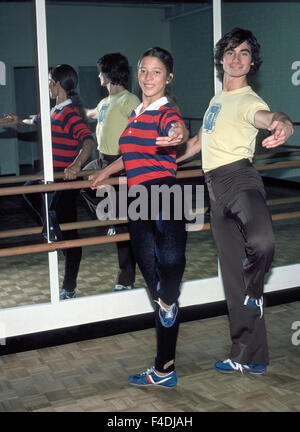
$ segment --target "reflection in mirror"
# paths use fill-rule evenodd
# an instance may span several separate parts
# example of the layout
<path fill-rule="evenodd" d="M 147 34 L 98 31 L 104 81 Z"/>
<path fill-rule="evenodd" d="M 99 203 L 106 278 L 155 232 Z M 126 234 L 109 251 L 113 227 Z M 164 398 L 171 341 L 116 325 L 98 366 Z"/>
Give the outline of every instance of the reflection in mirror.
<path fill-rule="evenodd" d="M 116 243 L 114 239 L 115 234 L 122 234 L 128 233 L 127 224 L 112 225 L 110 220 L 97 220 L 93 202 L 90 209 L 85 198 L 90 192 L 93 196 L 93 191 L 88 189 L 81 192 L 77 198 L 77 221 L 72 230 L 65 230 L 68 226 L 62 226 L 64 236 L 70 239 L 77 237 L 84 239 L 88 242 L 90 237 L 103 237 L 104 241 L 112 239 L 112 243 L 109 243 L 85 246 L 81 248 L 77 247 L 64 251 L 69 262 L 66 268 L 60 251 L 59 256 L 60 300 L 64 299 L 89 295 L 101 294 L 105 292 L 110 292 L 123 288 L 132 289 L 132 287 L 143 287 L 144 283 L 138 269 L 134 264 L 132 257 L 132 252 L 129 241 Z"/>
<path fill-rule="evenodd" d="M 116 285 L 119 270 L 116 243 L 110 243 L 83 247 L 81 263 L 77 278 L 76 296 L 78 297 L 108 293 L 113 292 Z M 199 279 L 214 277 L 218 276 L 217 256 L 215 246 L 209 229 L 204 231 L 192 232 L 188 234 L 188 238 L 186 252 L 186 265 L 183 277 L 183 282 Z M 145 288 L 145 282 L 137 266 L 134 288 Z M 59 256 L 59 271 L 60 287 L 62 287 L 64 278 L 64 262 L 60 251 Z"/>
<path fill-rule="evenodd" d="M 3 1 L 0 5 L 0 14 L 2 19 L 1 30 L 5 36 L 6 43 L 2 47 L 1 54 L 6 65 L 7 79 L 0 87 L 0 110 L 1 114 L 0 137 L 0 161 L 1 187 L 23 186 L 27 181 L 35 177 L 43 178 L 41 136 L 31 116 L 39 112 L 35 27 L 34 12 L 34 2 L 30 0 L 19 2 Z M 50 301 L 50 294 L 48 270 L 48 255 L 44 254 L 20 255 L 13 257 L 0 257 L 1 276 L 0 307 L 9 307 Z M 42 243 L 41 230 L 41 222 L 37 221 L 21 193 L 17 195 L 1 196 L 0 203 L 1 208 L 0 213 L 1 228 L 0 237 L 0 246 L 2 250 L 7 248 Z"/>
<path fill-rule="evenodd" d="M 117 279 L 120 275 L 119 264 L 118 253 L 120 253 L 119 247 L 124 250 L 125 246 L 129 242 L 115 242 L 107 244 L 102 244 L 90 246 L 85 246 L 82 251 L 82 257 L 77 278 L 76 296 L 80 296 L 91 295 L 112 292 L 121 282 Z M 189 232 L 186 250 L 186 266 L 182 282 L 198 279 L 213 277 L 218 275 L 217 257 L 215 248 L 210 229 L 207 223 L 208 219 L 207 213 L 204 220 L 205 224 L 203 230 L 197 231 Z M 95 209 L 95 204 L 93 200 L 94 192 L 90 190 L 83 190 L 77 200 L 78 220 L 78 230 L 80 238 L 85 238 L 97 236 L 102 236 L 107 237 L 114 232 L 112 228 L 117 230 L 116 234 L 120 232 L 120 227 L 125 227 L 123 232 L 127 232 L 126 224 L 118 225 L 119 229 L 108 220 L 101 221 L 97 220 Z M 145 287 L 145 283 L 137 266 L 134 284 L 135 289 Z M 182 184 L 190 184 L 194 186 L 195 191 L 195 184 L 203 183 L 203 179 L 195 178 L 179 182 Z M 60 271 L 60 287 L 64 286 L 64 271 L 63 262 L 60 261 L 59 269 Z M 76 274 L 74 272 L 72 284 L 76 286 Z M 207 210 L 207 198 L 205 195 L 204 204 Z M 90 196 L 89 207 L 87 205 L 87 196 Z M 99 203 L 103 202 L 98 196 L 97 201 Z M 87 228 L 81 228 L 84 223 Z M 195 202 L 195 196 L 193 196 L 193 202 Z M 112 234 L 111 239 L 115 237 Z M 90 228 L 87 227 L 90 223 Z"/>
<path fill-rule="evenodd" d="M 6 70 L 6 80 L 0 84 L 0 112 L 2 117 L 4 113 L 15 113 L 20 116 L 33 114 L 37 112 L 37 102 L 38 98 L 36 82 L 36 72 L 34 67 L 36 63 L 35 52 L 34 23 L 33 4 L 32 0 L 20 2 L 2 1 L 0 5 L 1 31 L 5 41 L 2 45 L 0 59 Z M 37 168 L 40 157 L 40 149 L 38 145 L 38 139 L 35 128 L 25 126 L 17 123 L 11 127 L 3 124 L 0 128 L 0 175 L 15 175 L 31 173 Z"/>
<path fill-rule="evenodd" d="M 48 255 L 45 253 L 30 254 L 32 255 L 0 256 L 0 263 L 1 279 L 0 284 L 1 288 L 0 293 L 0 308 L 17 306 L 48 302 L 50 301 L 49 275 L 48 264 Z M 0 196 L 0 250 L 4 255 L 6 249 L 33 245 L 42 243 L 41 236 L 41 227 L 30 214 L 27 210 L 25 201 L 22 195 Z"/>
<path fill-rule="evenodd" d="M 273 225 L 276 243 L 274 260 L 272 266 L 273 267 L 277 267 L 299 263 L 300 249 L 300 221 L 299 216 L 300 208 L 299 202 L 298 205 L 293 204 L 293 208 L 291 211 L 285 210 L 283 205 L 276 213 L 278 214 L 282 214 L 286 213 L 287 218 L 289 219 L 274 221 Z M 291 216 L 298 210 L 298 217 L 296 218 Z M 291 218 L 289 218 L 289 214 L 290 212 Z"/>
<path fill-rule="evenodd" d="M 116 284 L 119 270 L 116 243 L 110 243 L 83 247 L 82 258 L 78 275 L 77 280 L 76 297 L 78 297 L 108 293 L 115 291 Z M 141 288 L 145 287 L 145 282 L 137 267 L 134 288 Z M 60 287 L 62 287 L 64 270 L 64 265 L 61 259 L 59 261 L 59 271 Z"/>
<path fill-rule="evenodd" d="M 273 267 L 277 267 L 286 265 L 295 264 L 299 263 L 300 251 L 300 220 L 298 216 L 298 219 L 286 220 L 282 221 L 278 221 L 274 223 L 274 230 L 276 241 L 275 257 L 273 263 Z"/>
<path fill-rule="evenodd" d="M 83 247 L 79 271 L 77 276 L 73 273 L 73 287 L 77 282 L 76 295 L 78 297 L 112 292 L 118 282 L 119 266 L 117 245 L 115 241 L 113 243 L 93 245 Z M 206 222 L 203 230 L 188 233 L 188 238 L 186 250 L 186 266 L 183 278 L 183 282 L 198 279 L 217 277 L 218 273 L 217 254 L 209 227 Z M 77 201 L 78 215 L 78 221 L 87 225 L 90 223 L 101 223 L 106 224 L 102 226 L 80 229 L 78 230 L 80 238 L 87 238 L 97 236 L 108 236 L 112 231 L 113 226 L 109 224 L 109 221 L 98 222 L 87 209 L 81 195 Z M 60 287 L 63 287 L 65 274 L 64 263 L 61 251 L 59 254 L 59 271 Z M 137 266 L 136 268 L 136 275 L 134 284 L 134 288 L 144 288 L 145 284 L 144 280 Z M 121 245 L 125 245 L 125 242 L 120 242 Z"/>
<path fill-rule="evenodd" d="M 181 68 L 185 63 L 185 49 L 181 48 L 189 42 L 182 39 L 182 26 L 177 26 L 177 18 L 187 28 L 192 28 L 189 21 L 200 15 L 207 25 L 202 26 L 204 34 L 197 43 L 198 28 L 193 30 L 193 34 L 189 36 L 201 51 L 204 38 L 210 47 L 210 25 L 212 13 L 212 8 L 199 9 L 199 5 L 186 5 L 178 10 L 176 5 L 162 2 L 153 8 L 150 4 L 127 7 L 126 3 L 110 7 L 109 3 L 65 2 L 46 1 L 47 34 L 48 38 L 49 66 L 54 66 L 59 63 L 68 63 L 78 72 L 79 84 L 75 90 L 79 92 L 83 100 L 84 107 L 93 108 L 106 96 L 107 90 L 99 81 L 99 71 L 96 65 L 97 60 L 107 53 L 120 52 L 128 57 L 130 69 L 129 90 L 136 94 L 135 78 L 138 55 L 155 42 L 159 33 L 159 45 L 170 49 L 171 42 L 175 48 L 174 56 L 178 69 L 177 77 L 173 88 L 182 108 L 182 114 L 192 117 L 202 117 L 203 107 L 198 105 L 204 98 L 197 93 L 204 88 L 211 93 L 213 84 L 194 86 L 186 91 L 186 68 Z M 12 52 L 15 57 L 10 75 L 13 79 L 8 79 L 0 103 L 3 112 L 11 112 L 15 111 L 23 117 L 40 112 L 37 94 L 36 54 L 34 14 L 33 1 L 29 0 L 22 2 L 1 2 L 0 8 L 7 18 L 8 27 L 2 30 L 10 37 L 12 45 L 7 47 L 7 58 Z M 58 251 L 60 288 L 62 288 L 66 274 L 65 262 L 72 261 L 67 273 L 76 274 L 80 263 L 79 273 L 77 277 L 78 295 L 87 295 L 85 272 L 92 273 L 85 265 L 90 260 L 90 255 L 95 256 L 95 278 L 100 280 L 97 291 L 95 284 L 92 293 L 110 292 L 114 287 L 118 269 L 117 245 L 113 243 L 108 245 L 87 246 L 82 248 L 83 257 L 80 261 L 80 251 L 73 247 L 72 258 L 68 260 L 66 251 Z M 0 133 L 11 133 L 4 140 L 15 144 L 7 147 L 8 152 L 15 152 L 13 157 L 6 158 L 0 173 L 10 175 L 27 174 L 33 176 L 41 171 L 43 158 L 41 140 L 36 127 L 22 124 L 12 128 L 1 129 Z M 2 216 L 7 217 L 7 229 L 32 227 L 35 233 L 28 235 L 3 240 L 5 248 L 10 244 L 42 243 L 41 227 L 44 223 L 28 213 L 23 196 L 19 196 L 3 198 L 3 210 L 6 205 L 5 199 L 18 209 L 14 215 L 23 219 L 16 225 L 11 222 L 5 209 Z M 209 269 L 207 265 L 199 266 L 197 256 L 202 257 L 201 248 L 209 249 L 210 236 L 209 232 L 190 233 L 187 248 L 187 264 L 184 280 L 206 277 L 217 273 L 217 261 L 214 265 L 215 269 Z M 66 191 L 57 198 L 59 213 L 70 213 L 68 220 L 55 216 L 59 224 L 87 220 L 97 220 L 86 215 L 82 219 L 82 205 L 78 194 Z M 107 235 L 107 228 L 101 228 L 62 230 L 65 239 L 83 238 L 87 236 Z M 81 33 L 69 32 L 69 26 L 62 22 L 60 18 L 67 15 L 72 28 L 78 26 L 89 31 L 90 37 L 88 51 Z M 108 39 L 103 47 L 99 43 L 110 30 L 112 7 L 114 15 L 114 21 L 118 30 L 115 39 Z M 105 269 L 110 268 L 110 280 L 105 281 L 99 268 L 103 258 Z M 134 287 L 144 287 L 144 282 L 138 269 Z M 128 34 L 128 27 L 136 28 L 136 32 L 143 35 L 137 40 L 136 33 Z M 63 210 L 63 204 L 77 202 L 77 208 L 66 205 L 67 209 Z M 194 134 L 199 126 L 196 119 L 191 128 Z M 97 122 L 89 123 L 88 127 L 93 133 Z M 190 103 L 190 96 L 197 94 L 197 102 Z M 26 34 L 23 40 L 17 40 L 16 34 Z M 136 27 L 136 22 L 142 23 L 143 33 Z M 13 160 L 16 167 L 12 170 L 8 164 Z M 32 33 L 23 31 L 25 26 L 32 29 Z M 112 270 L 107 263 L 114 263 L 116 269 Z M 157 22 L 159 29 L 153 27 L 152 22 Z M 56 91 L 57 80 L 51 83 Z M 9 106 L 2 105 L 4 100 L 9 101 Z M 91 155 L 91 159 L 97 159 L 96 153 Z M 148 19 L 144 20 L 146 11 Z M 22 16 L 22 22 L 17 18 Z"/>
<path fill-rule="evenodd" d="M 68 64 L 61 64 L 50 68 L 49 74 L 49 94 L 55 104 L 51 110 L 51 127 L 52 149 L 53 166 L 56 183 L 63 182 L 64 189 L 55 191 L 47 194 L 48 201 L 46 207 L 48 224 L 46 231 L 48 241 L 60 241 L 78 239 L 78 234 L 76 229 L 62 231 L 60 227 L 61 224 L 77 221 L 77 206 L 76 201 L 80 189 L 68 189 L 68 181 L 76 180 L 80 171 L 90 156 L 95 145 L 92 134 L 86 124 L 85 113 L 82 101 L 78 93 L 78 75 L 74 67 Z M 65 258 L 65 274 L 62 289 L 67 292 L 67 296 L 75 295 L 76 278 L 81 258 L 82 251 L 81 247 L 64 248 L 63 254 Z M 41 214 L 42 224 L 45 225 L 45 216 Z"/>
<path fill-rule="evenodd" d="M 189 232 L 186 248 L 186 265 L 183 277 L 183 282 L 200 279 L 204 279 L 218 276 L 218 266 L 217 253 L 210 229 L 193 232 Z"/>
<path fill-rule="evenodd" d="M 299 195 L 300 187 L 299 183 L 293 181 L 268 177 L 272 171 L 271 169 L 266 176 L 262 175 L 267 195 L 267 204 L 271 213 L 273 221 L 273 227 L 275 238 L 275 251 L 272 268 L 299 263 L 300 249 L 300 202 Z"/>
<path fill-rule="evenodd" d="M 0 257 L 0 270 L 1 274 L 0 287 L 0 309 L 9 308 L 26 305 L 45 303 L 50 302 L 49 275 L 48 258 L 48 254 L 44 253 L 31 254 L 5 257 Z"/>

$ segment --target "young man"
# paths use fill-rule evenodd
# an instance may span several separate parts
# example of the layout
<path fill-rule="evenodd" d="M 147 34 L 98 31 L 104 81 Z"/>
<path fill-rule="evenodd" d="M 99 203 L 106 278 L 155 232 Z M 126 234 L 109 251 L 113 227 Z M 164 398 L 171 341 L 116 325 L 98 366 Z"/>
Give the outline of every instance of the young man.
<path fill-rule="evenodd" d="M 128 61 L 126 57 L 119 53 L 111 53 L 105 55 L 98 60 L 99 77 L 101 86 L 106 87 L 108 92 L 108 96 L 101 100 L 95 109 L 86 109 L 86 116 L 91 119 L 97 120 L 96 135 L 98 144 L 99 158 L 86 165 L 85 170 L 99 170 L 104 168 L 120 157 L 119 139 L 127 124 L 130 114 L 140 103 L 139 98 L 127 90 L 130 72 Z M 114 291 L 127 290 L 132 289 L 135 279 L 135 272 L 136 264 L 129 240 L 124 242 L 117 242 L 119 269 Z M 81 192 L 88 204 L 90 209 L 94 212 L 100 199 L 95 196 L 95 191 L 85 190 Z M 116 225 L 114 229 L 108 231 L 118 234 L 128 232 L 128 224 Z"/>
<path fill-rule="evenodd" d="M 255 148 L 255 139 L 259 129 L 266 129 L 273 133 L 261 142 L 264 147 L 271 148 L 281 145 L 293 134 L 293 124 L 284 113 L 277 112 L 271 113 L 265 102 L 248 85 L 246 76 L 256 73 L 261 63 L 259 56 L 260 47 L 252 32 L 236 28 L 224 36 L 217 44 L 215 56 L 216 66 L 223 80 L 223 90 L 212 99 L 205 114 L 203 124 L 197 135 L 188 141 L 186 152 L 178 161 L 182 161 L 202 150 L 202 165 L 210 198 L 212 231 L 218 251 L 224 288 L 228 307 L 232 346 L 229 359 L 217 362 L 214 367 L 218 371 L 227 373 L 245 370 L 254 374 L 265 373 L 269 360 L 265 324 L 263 316 L 263 298 L 264 278 L 271 265 L 274 252 L 274 238 L 270 213 L 265 202 L 266 195 L 261 177 L 251 163 Z"/>

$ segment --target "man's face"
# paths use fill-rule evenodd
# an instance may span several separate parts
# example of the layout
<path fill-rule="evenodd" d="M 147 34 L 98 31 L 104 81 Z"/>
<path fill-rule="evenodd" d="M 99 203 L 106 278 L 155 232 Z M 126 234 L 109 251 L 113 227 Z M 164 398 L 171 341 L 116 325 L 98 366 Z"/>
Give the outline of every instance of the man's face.
<path fill-rule="evenodd" d="M 241 77 L 248 74 L 252 65 L 254 64 L 252 60 L 251 52 L 251 48 L 249 44 L 245 41 L 233 49 L 231 42 L 227 45 L 224 52 L 223 59 L 220 63 L 223 65 L 224 75 L 227 75 L 231 77 Z"/>
<path fill-rule="evenodd" d="M 99 77 L 101 86 L 105 87 L 106 86 L 109 84 L 109 80 L 106 74 L 102 72 L 100 72 L 98 76 Z"/>

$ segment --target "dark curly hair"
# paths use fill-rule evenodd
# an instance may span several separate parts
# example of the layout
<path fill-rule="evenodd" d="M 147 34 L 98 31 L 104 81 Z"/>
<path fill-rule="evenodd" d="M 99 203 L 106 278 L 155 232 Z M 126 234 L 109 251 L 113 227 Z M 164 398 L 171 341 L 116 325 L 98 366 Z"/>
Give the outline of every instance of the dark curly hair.
<path fill-rule="evenodd" d="M 227 33 L 217 42 L 215 52 L 215 63 L 219 77 L 222 78 L 224 73 L 223 69 L 223 65 L 220 63 L 223 59 L 225 51 L 229 44 L 231 48 L 235 48 L 245 41 L 248 43 L 251 48 L 251 55 L 253 64 L 250 69 L 248 75 L 255 75 L 259 68 L 262 63 L 260 56 L 260 46 L 255 37 L 251 31 L 239 28 L 235 28 Z"/>
<path fill-rule="evenodd" d="M 115 85 L 120 85 L 126 88 L 128 87 L 130 72 L 129 64 L 127 58 L 123 55 L 119 53 L 112 53 L 102 56 L 97 62 L 98 70 L 106 75 L 111 83 Z"/>

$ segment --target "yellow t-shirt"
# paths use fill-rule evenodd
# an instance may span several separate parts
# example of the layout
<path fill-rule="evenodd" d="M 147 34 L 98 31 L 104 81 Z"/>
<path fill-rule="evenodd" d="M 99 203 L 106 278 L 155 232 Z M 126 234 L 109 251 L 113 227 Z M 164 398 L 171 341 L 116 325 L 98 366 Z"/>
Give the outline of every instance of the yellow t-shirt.
<path fill-rule="evenodd" d="M 96 134 L 98 145 L 98 150 L 104 154 L 113 155 L 117 155 L 120 153 L 119 146 L 119 139 L 128 122 L 128 119 L 131 113 L 140 103 L 140 101 L 137 96 L 131 93 L 127 90 L 123 90 L 123 91 L 114 95 L 111 95 L 101 100 L 97 107 L 98 115 L 98 120 L 96 130 Z"/>
<path fill-rule="evenodd" d="M 262 110 L 270 111 L 266 103 L 252 90 L 250 85 L 242 88 L 230 91 L 223 91 L 213 97 L 207 110 L 204 117 L 202 129 L 202 168 L 206 172 L 247 157 L 251 162 L 255 149 L 255 141 L 258 130 L 254 125 L 254 117 L 257 111 Z"/>

